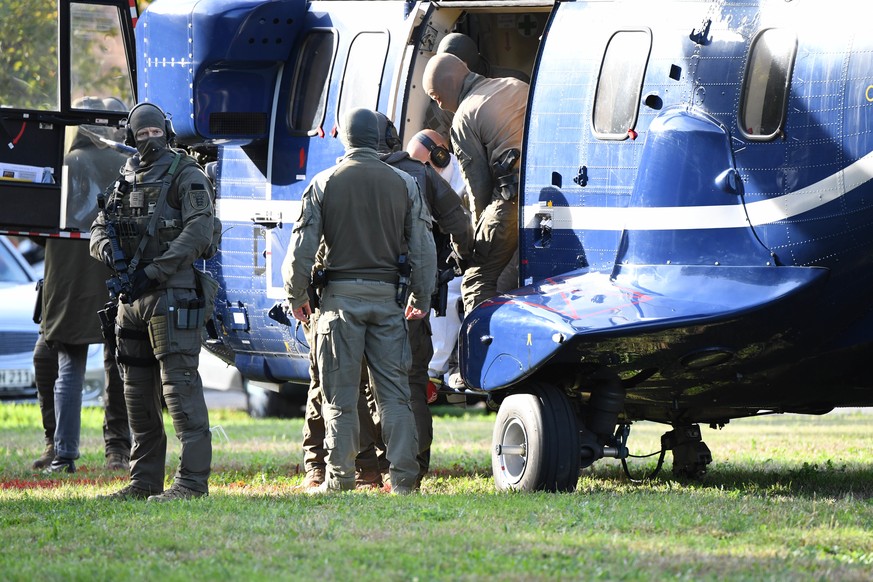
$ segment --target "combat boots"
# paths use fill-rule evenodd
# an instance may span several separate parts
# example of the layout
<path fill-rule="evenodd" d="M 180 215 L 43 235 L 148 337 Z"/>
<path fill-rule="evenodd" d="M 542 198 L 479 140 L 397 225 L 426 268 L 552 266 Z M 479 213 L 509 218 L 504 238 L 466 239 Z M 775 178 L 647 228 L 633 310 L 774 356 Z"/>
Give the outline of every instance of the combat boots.
<path fill-rule="evenodd" d="M 307 489 L 319 487 L 325 480 L 323 469 L 311 469 L 306 472 L 303 481 L 303 488 Z"/>
<path fill-rule="evenodd" d="M 383 485 L 382 475 L 377 471 L 363 471 L 357 470 L 356 473 L 355 485 L 356 489 L 380 489 Z"/>
<path fill-rule="evenodd" d="M 53 444 L 46 444 L 43 452 L 39 458 L 35 460 L 32 464 L 32 469 L 43 469 L 49 466 L 53 460 L 55 456 L 55 450 Z"/>
<path fill-rule="evenodd" d="M 147 501 L 156 502 L 164 502 L 188 499 L 192 499 L 207 496 L 208 493 L 194 490 L 175 483 L 171 488 L 166 490 L 161 494 L 149 496 Z"/>
<path fill-rule="evenodd" d="M 106 461 L 105 465 L 108 470 L 120 470 L 129 471 L 130 467 L 129 462 L 129 457 L 120 453 L 109 453 L 106 457 Z"/>
<path fill-rule="evenodd" d="M 126 500 L 146 499 L 152 495 L 152 491 L 137 487 L 129 483 L 127 486 L 113 493 L 104 495 L 98 495 L 96 499 L 121 501 Z"/>

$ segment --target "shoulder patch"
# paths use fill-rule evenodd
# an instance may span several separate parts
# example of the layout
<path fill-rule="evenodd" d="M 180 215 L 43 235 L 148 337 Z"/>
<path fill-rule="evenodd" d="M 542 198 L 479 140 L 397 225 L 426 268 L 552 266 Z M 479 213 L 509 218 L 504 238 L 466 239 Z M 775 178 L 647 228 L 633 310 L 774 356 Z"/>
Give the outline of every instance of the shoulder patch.
<path fill-rule="evenodd" d="M 206 209 L 209 205 L 209 192 L 202 187 L 202 185 L 193 185 L 196 186 L 200 186 L 200 190 L 193 187 L 189 190 L 189 199 L 192 207 L 197 210 L 201 210 Z"/>

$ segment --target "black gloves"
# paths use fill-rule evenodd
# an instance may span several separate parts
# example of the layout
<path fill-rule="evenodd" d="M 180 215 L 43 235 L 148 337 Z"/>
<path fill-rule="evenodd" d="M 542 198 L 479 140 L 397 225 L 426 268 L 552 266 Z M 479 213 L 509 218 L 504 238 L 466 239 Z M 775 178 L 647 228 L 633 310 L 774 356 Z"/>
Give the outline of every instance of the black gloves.
<path fill-rule="evenodd" d="M 159 285 L 157 281 L 149 278 L 143 269 L 137 269 L 130 278 L 131 286 L 130 294 L 129 295 L 130 301 L 134 301 L 150 290 L 155 288 Z"/>

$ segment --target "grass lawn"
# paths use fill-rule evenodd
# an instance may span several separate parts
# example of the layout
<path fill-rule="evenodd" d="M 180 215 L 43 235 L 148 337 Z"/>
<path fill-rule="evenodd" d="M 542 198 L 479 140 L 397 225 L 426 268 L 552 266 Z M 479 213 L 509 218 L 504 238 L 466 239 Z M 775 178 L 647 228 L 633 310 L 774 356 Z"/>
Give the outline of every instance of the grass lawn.
<path fill-rule="evenodd" d="M 210 497 L 172 504 L 97 501 L 94 496 L 122 487 L 126 475 L 102 469 L 101 410 L 83 410 L 83 454 L 77 474 L 49 478 L 29 468 L 43 448 L 37 405 L 0 405 L 0 580 L 555 580 L 873 580 L 873 413 L 835 413 L 821 417 L 787 415 L 738 420 L 719 431 L 703 428 L 703 437 L 715 458 L 701 482 L 678 481 L 670 474 L 670 454 L 659 477 L 640 486 L 628 482 L 617 460 L 604 460 L 584 471 L 574 494 L 495 493 L 491 480 L 489 454 L 493 415 L 449 409 L 435 419 L 432 470 L 420 494 L 406 497 L 356 492 L 313 497 L 298 493 L 302 460 L 300 420 L 252 420 L 241 412 L 217 410 L 210 413 L 215 432 Z M 642 423 L 633 426 L 629 443 L 632 455 L 656 451 L 664 426 Z M 630 460 L 631 472 L 641 474 L 654 468 L 656 457 Z M 171 435 L 168 474 L 171 478 L 178 455 L 178 443 Z"/>

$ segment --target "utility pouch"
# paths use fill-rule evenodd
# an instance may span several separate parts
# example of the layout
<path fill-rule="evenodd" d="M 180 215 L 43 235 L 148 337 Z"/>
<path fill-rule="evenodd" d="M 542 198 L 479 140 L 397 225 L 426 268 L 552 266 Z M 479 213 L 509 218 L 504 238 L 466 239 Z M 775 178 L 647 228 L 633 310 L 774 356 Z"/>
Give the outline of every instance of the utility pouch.
<path fill-rule="evenodd" d="M 109 302 L 104 305 L 104 308 L 97 312 L 101 327 L 101 332 L 106 346 L 110 349 L 110 353 L 116 353 L 117 347 L 117 340 L 115 330 L 115 322 L 118 311 L 118 306 L 117 302 Z"/>
<path fill-rule="evenodd" d="M 37 291 L 33 314 L 33 322 L 36 324 L 40 324 L 42 320 L 43 292 L 44 294 L 44 279 L 39 279 L 36 283 L 36 291 Z"/>
<path fill-rule="evenodd" d="M 516 165 L 520 157 L 520 151 L 514 148 L 505 151 L 496 161 L 492 163 L 492 171 L 494 178 L 495 190 L 495 194 L 508 201 L 516 198 L 518 193 L 519 174 Z"/>
<path fill-rule="evenodd" d="M 195 280 L 199 297 L 203 302 L 204 313 L 203 314 L 203 322 L 211 320 L 213 315 L 215 300 L 217 296 L 219 288 L 219 283 L 208 273 L 195 268 L 194 270 Z"/>
<path fill-rule="evenodd" d="M 205 324 L 206 314 L 205 302 L 202 298 L 199 298 L 188 301 L 181 301 L 176 307 L 176 329 L 199 329 Z"/>

